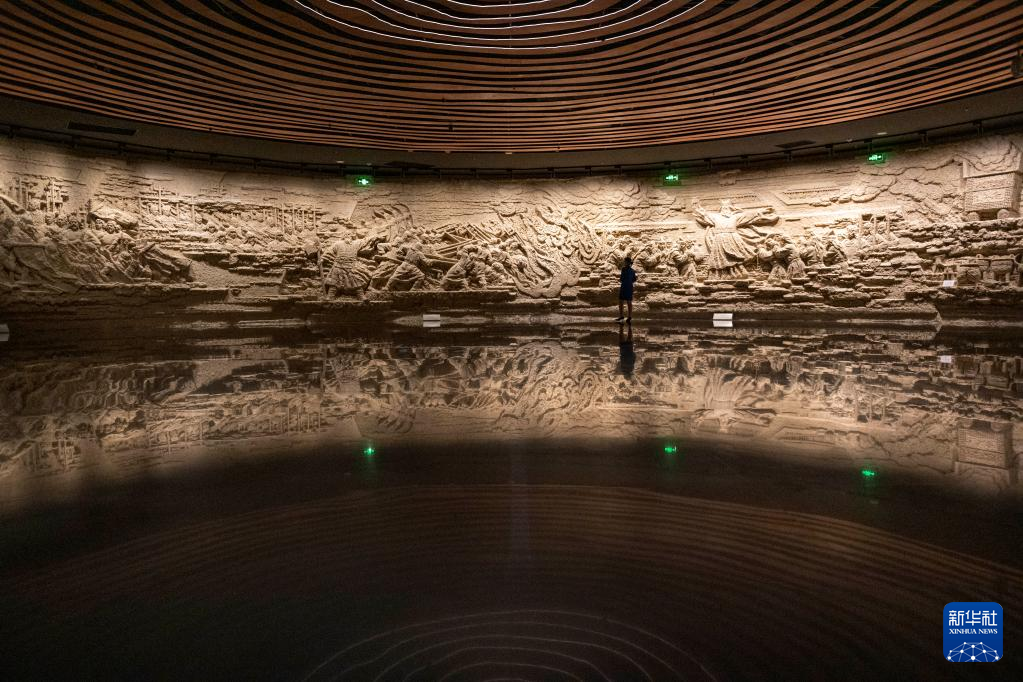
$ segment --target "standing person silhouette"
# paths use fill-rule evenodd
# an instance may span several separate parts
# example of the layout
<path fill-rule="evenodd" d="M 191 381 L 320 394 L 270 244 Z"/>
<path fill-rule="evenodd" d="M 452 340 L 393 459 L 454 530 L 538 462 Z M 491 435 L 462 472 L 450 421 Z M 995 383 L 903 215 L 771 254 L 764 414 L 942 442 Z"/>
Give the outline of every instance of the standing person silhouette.
<path fill-rule="evenodd" d="M 633 345 L 633 332 L 631 322 L 627 326 L 627 337 L 626 334 L 626 325 L 620 325 L 619 330 L 619 348 L 620 354 L 618 367 L 618 371 L 627 379 L 632 380 L 636 360 L 636 356 Z"/>
<path fill-rule="evenodd" d="M 618 322 L 631 321 L 633 309 L 633 285 L 637 278 L 637 274 L 632 267 L 632 258 L 627 256 L 624 261 L 620 276 L 619 311 Z M 624 307 L 627 302 L 628 316 L 624 316 Z"/>

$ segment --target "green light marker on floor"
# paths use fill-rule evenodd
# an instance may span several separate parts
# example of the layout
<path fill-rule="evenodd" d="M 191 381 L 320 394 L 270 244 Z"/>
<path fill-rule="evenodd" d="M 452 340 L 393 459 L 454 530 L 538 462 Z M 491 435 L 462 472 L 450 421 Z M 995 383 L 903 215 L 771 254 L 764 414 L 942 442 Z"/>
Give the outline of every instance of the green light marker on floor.
<path fill-rule="evenodd" d="M 367 456 L 371 456 L 375 454 L 376 450 L 371 446 L 366 446 L 363 451 L 363 454 Z"/>
<path fill-rule="evenodd" d="M 871 478 L 876 477 L 877 473 L 874 469 L 865 468 L 861 470 L 861 475 L 865 478 Z"/>
<path fill-rule="evenodd" d="M 677 447 L 673 445 L 665 445 L 663 449 L 666 454 L 672 454 L 676 453 L 677 449 Z"/>

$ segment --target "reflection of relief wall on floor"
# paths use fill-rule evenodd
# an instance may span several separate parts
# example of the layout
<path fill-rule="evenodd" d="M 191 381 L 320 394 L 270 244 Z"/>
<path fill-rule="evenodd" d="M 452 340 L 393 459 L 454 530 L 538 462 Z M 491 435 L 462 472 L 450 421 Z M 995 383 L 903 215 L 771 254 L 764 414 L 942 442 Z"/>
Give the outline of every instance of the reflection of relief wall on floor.
<path fill-rule="evenodd" d="M 627 254 L 637 260 L 643 300 L 655 308 L 688 305 L 885 308 L 928 303 L 1018 306 L 1023 248 L 1023 219 L 1019 218 L 1023 136 L 1015 133 L 896 153 L 880 166 L 857 159 L 789 163 L 782 166 L 692 175 L 679 187 L 662 187 L 655 180 L 620 177 L 502 181 L 381 180 L 369 188 L 356 188 L 342 179 L 308 178 L 109 158 L 85 158 L 51 147 L 16 140 L 0 143 L 0 295 L 9 301 L 82 300 L 101 292 L 194 291 L 212 299 L 400 300 L 437 294 L 437 301 L 466 300 L 507 301 L 550 298 L 567 307 L 613 304 L 617 267 Z"/>
<path fill-rule="evenodd" d="M 1017 485 L 1019 454 L 1023 449 L 1023 357 L 964 353 L 942 364 L 930 349 L 878 336 L 846 334 L 837 340 L 790 332 L 771 337 L 763 331 L 730 337 L 669 335 L 642 348 L 634 367 L 624 367 L 619 347 L 593 346 L 586 337 L 552 340 L 521 338 L 517 345 L 417 346 L 375 342 L 282 347 L 253 345 L 229 347 L 219 357 L 129 363 L 102 360 L 16 363 L 0 368 L 0 496 L 16 494 L 15 482 L 53 477 L 70 481 L 87 473 L 116 476 L 203 459 L 246 458 L 263 451 L 277 456 L 305 446 L 350 444 L 354 453 L 365 443 L 470 441 L 474 439 L 573 438 L 626 439 L 671 437 L 762 448 L 766 456 L 810 457 L 837 462 L 875 460 L 930 474 L 955 473 L 957 478 L 999 488 Z"/>

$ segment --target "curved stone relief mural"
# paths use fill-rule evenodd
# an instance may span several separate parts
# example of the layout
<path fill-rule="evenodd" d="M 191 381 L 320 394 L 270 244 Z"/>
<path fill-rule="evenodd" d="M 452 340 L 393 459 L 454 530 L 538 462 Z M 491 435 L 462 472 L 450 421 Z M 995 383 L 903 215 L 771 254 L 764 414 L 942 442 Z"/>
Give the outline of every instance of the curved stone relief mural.
<path fill-rule="evenodd" d="M 717 306 L 856 307 L 887 308 L 948 303 L 1017 305 L 1023 255 L 1023 220 L 1019 219 L 1023 135 L 1003 135 L 891 154 L 884 164 L 837 160 L 693 175 L 679 187 L 660 187 L 655 179 L 608 177 L 560 180 L 478 181 L 383 180 L 370 188 L 357 188 L 338 179 L 292 177 L 108 158 L 86 158 L 36 143 L 9 141 L 0 144 L 0 292 L 5 303 L 73 302 L 107 289 L 122 295 L 155 290 L 194 291 L 225 300 L 267 298 L 319 301 L 397 300 L 412 295 L 453 302 L 460 291 L 491 301 L 547 299 L 569 308 L 613 304 L 617 270 L 625 256 L 633 256 L 640 274 L 640 300 L 654 308 Z"/>
<path fill-rule="evenodd" d="M 580 329 L 488 340 L 468 331 L 442 342 L 398 334 L 347 341 L 307 340 L 292 344 L 255 340 L 209 340 L 163 359 L 129 358 L 110 350 L 76 359 L 11 358 L 0 370 L 0 502 L 16 497 L 23 483 L 47 480 L 74 482 L 80 475 L 117 478 L 156 467 L 174 466 L 342 444 L 447 441 L 597 438 L 603 442 L 667 436 L 761 450 L 764 457 L 802 457 L 838 462 L 873 460 L 902 469 L 974 482 L 992 489 L 1018 489 L 1019 455 L 1023 449 L 1023 361 L 1016 344 L 996 350 L 982 343 L 942 357 L 927 332 L 825 332 L 788 329 L 668 332 L 636 342 Z"/>

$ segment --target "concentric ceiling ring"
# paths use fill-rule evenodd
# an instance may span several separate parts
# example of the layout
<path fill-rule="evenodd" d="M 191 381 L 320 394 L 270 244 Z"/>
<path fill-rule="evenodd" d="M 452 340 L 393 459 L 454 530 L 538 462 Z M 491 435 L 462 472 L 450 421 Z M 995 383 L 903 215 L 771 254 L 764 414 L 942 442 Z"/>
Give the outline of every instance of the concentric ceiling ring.
<path fill-rule="evenodd" d="M 691 0 L 684 4 L 668 0 L 633 0 L 620 7 L 606 9 L 614 3 L 591 0 L 542 11 L 535 7 L 524 8 L 520 5 L 505 5 L 501 16 L 458 16 L 441 12 L 442 20 L 436 19 L 428 6 L 421 3 L 402 0 L 387 2 L 368 0 L 363 8 L 356 3 L 343 3 L 336 0 L 292 0 L 295 4 L 340 27 L 394 40 L 449 48 L 501 50 L 561 50 L 590 47 L 625 41 L 654 31 L 667 24 L 677 21 L 709 0 Z M 524 3 L 533 6 L 542 3 Z M 581 13 L 584 8 L 592 11 Z"/>
<path fill-rule="evenodd" d="M 0 93 L 142 122 L 278 140 L 383 149 L 464 152 L 531 152 L 615 149 L 711 140 L 836 123 L 932 104 L 1013 85 L 1010 63 L 1023 34 L 1023 5 L 1016 0 L 961 1 L 641 0 L 538 0 L 510 3 L 444 0 L 277 0 L 272 2 L 156 0 L 132 3 L 109 0 L 21 0 L 0 4 Z"/>

